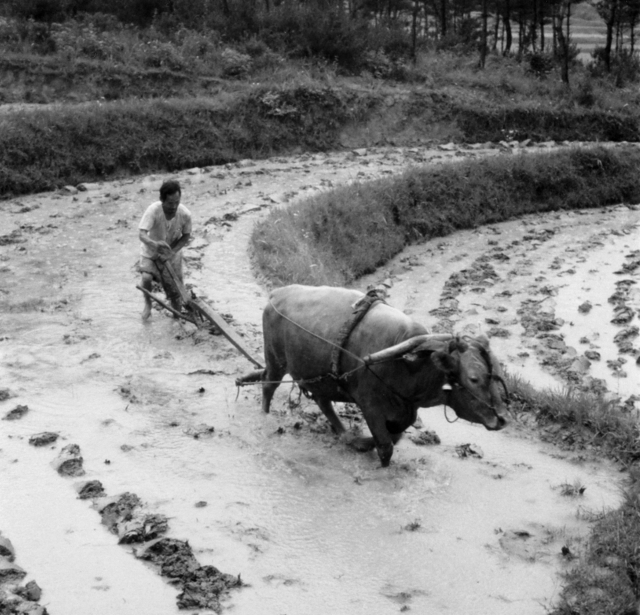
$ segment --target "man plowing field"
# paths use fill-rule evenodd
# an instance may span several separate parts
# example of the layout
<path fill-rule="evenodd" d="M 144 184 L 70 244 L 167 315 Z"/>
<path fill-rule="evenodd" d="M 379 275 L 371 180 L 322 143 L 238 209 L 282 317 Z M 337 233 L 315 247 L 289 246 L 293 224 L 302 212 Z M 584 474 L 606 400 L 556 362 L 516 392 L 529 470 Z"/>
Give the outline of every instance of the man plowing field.
<path fill-rule="evenodd" d="M 182 302 L 180 294 L 176 288 L 173 280 L 167 273 L 161 263 L 168 261 L 181 282 L 183 281 L 182 260 L 182 249 L 190 239 L 192 226 L 191 213 L 185 206 L 180 204 L 181 196 L 181 188 L 178 180 L 166 180 L 160 188 L 160 200 L 149 206 L 145 212 L 139 224 L 139 237 L 141 244 L 139 268 L 142 274 L 141 285 L 146 291 L 151 292 L 153 279 L 162 285 L 174 310 L 180 311 Z M 144 293 L 145 306 L 142 315 L 143 320 L 147 320 L 151 313 L 152 302 L 148 294 Z"/>

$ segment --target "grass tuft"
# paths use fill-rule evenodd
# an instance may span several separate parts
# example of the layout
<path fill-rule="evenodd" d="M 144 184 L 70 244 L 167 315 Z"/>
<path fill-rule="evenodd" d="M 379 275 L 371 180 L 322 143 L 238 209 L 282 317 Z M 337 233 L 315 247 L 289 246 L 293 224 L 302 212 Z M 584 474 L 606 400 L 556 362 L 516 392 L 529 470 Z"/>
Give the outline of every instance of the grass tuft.
<path fill-rule="evenodd" d="M 575 497 L 582 496 L 586 490 L 586 486 L 577 478 L 573 483 L 566 482 L 559 485 L 560 492 L 562 496 L 569 497 Z"/>

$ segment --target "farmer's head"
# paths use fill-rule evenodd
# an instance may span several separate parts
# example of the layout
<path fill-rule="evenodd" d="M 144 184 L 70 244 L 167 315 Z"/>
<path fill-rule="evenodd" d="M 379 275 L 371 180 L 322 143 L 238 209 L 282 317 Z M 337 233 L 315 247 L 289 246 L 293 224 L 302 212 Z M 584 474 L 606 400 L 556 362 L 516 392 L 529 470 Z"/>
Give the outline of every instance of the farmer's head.
<path fill-rule="evenodd" d="M 172 219 L 175 215 L 180 203 L 181 195 L 181 188 L 179 182 L 173 179 L 172 180 L 168 180 L 163 183 L 160 189 L 160 198 L 165 216 L 168 219 Z"/>

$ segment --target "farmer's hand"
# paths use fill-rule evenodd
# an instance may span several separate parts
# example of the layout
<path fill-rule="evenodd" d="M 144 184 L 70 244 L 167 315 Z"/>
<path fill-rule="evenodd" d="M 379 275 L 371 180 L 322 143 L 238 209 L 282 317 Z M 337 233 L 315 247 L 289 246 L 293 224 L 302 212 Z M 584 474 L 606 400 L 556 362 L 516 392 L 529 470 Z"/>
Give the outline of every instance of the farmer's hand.
<path fill-rule="evenodd" d="M 173 252 L 168 244 L 163 241 L 157 242 L 157 253 L 161 260 L 166 260 L 170 258 L 173 254 Z"/>

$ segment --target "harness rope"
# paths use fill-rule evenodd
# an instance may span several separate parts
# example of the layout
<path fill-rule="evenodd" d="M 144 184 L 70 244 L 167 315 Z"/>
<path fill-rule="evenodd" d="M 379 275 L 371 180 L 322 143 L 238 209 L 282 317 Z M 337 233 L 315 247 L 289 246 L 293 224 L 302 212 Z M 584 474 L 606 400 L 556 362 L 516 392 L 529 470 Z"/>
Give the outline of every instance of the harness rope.
<path fill-rule="evenodd" d="M 333 347 L 331 355 L 331 373 L 336 376 L 340 376 L 340 361 L 347 342 L 351 334 L 364 317 L 376 303 L 385 303 L 383 293 L 375 288 L 366 293 L 364 297 L 356 302 L 353 306 L 352 316 L 343 324 L 338 333 L 337 344 Z"/>

